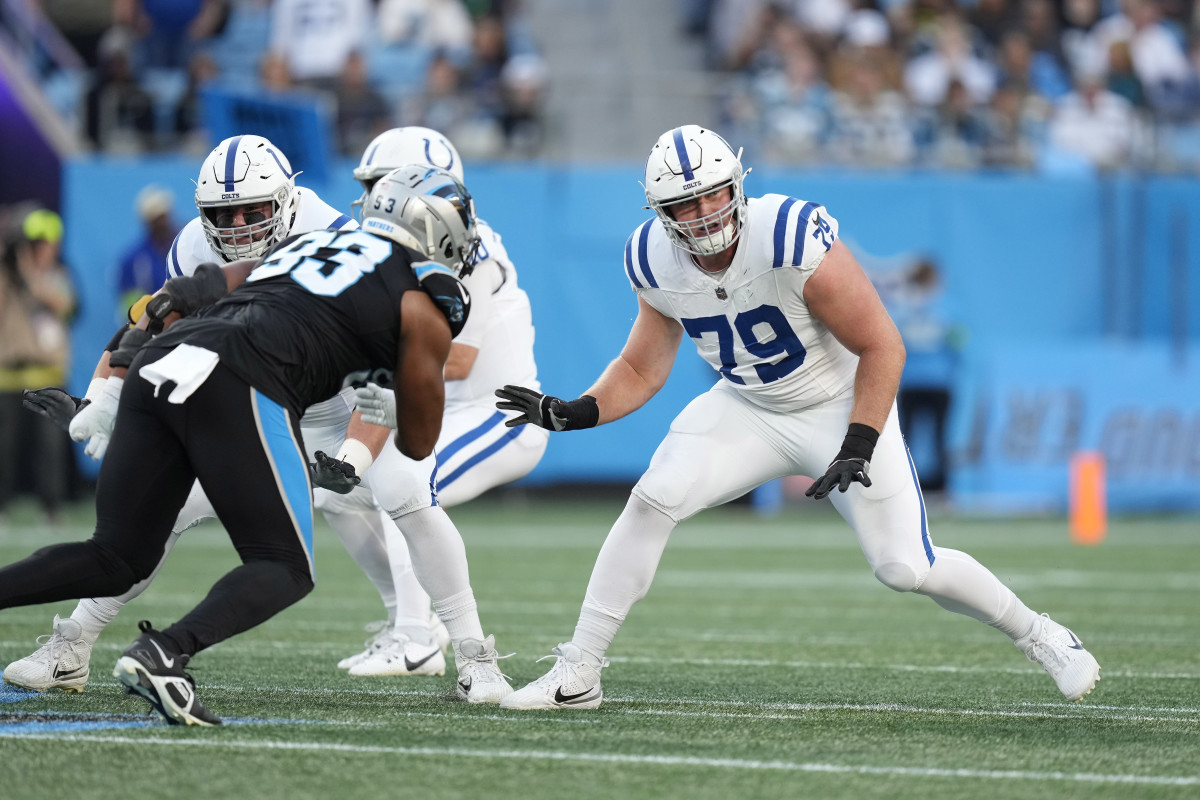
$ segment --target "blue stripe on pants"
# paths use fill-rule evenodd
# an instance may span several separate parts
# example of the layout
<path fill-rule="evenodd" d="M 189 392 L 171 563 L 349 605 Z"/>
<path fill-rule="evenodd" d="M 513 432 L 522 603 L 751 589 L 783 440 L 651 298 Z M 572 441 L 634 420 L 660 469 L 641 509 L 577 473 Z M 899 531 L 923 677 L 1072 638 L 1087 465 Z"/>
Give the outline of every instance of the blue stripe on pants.
<path fill-rule="evenodd" d="M 252 400 L 255 406 L 264 443 L 267 449 L 267 454 L 279 481 L 310 564 L 310 570 L 315 573 L 313 561 L 313 516 L 307 464 L 299 444 L 294 437 L 287 410 L 256 390 L 252 388 Z"/>

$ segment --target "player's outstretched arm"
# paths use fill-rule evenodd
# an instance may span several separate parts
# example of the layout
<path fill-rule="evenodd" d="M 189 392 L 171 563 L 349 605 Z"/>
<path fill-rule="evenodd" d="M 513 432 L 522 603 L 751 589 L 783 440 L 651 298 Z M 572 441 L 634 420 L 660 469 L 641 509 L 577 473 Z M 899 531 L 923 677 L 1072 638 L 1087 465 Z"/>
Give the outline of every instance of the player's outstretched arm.
<path fill-rule="evenodd" d="M 524 387 L 509 385 L 495 391 L 500 401 L 496 405 L 501 410 L 519 412 L 517 416 L 506 421 L 506 426 L 513 427 L 522 424 L 534 424 L 552 431 L 574 430 L 588 428 L 618 419 L 640 408 L 661 388 L 669 375 L 682 335 L 682 327 L 674 320 L 664 316 L 639 297 L 639 312 L 621 355 L 608 366 L 590 390 L 576 400 L 566 401 Z"/>
<path fill-rule="evenodd" d="M 899 333 L 869 279 L 848 249 L 838 240 L 805 284 L 804 298 L 815 318 L 822 322 L 844 346 L 860 357 L 855 379 L 855 398 L 844 443 L 824 474 L 806 491 L 806 495 L 821 499 L 836 488 L 843 493 L 855 482 L 870 487 L 869 464 L 876 443 L 894 403 L 905 360 L 905 349 Z"/>
<path fill-rule="evenodd" d="M 405 456 L 418 460 L 428 457 L 434 450 L 441 428 L 445 394 L 443 371 L 451 343 L 450 326 L 445 317 L 424 291 L 409 291 L 404 293 L 401 303 L 401 331 L 395 377 L 396 423 L 396 445 Z"/>

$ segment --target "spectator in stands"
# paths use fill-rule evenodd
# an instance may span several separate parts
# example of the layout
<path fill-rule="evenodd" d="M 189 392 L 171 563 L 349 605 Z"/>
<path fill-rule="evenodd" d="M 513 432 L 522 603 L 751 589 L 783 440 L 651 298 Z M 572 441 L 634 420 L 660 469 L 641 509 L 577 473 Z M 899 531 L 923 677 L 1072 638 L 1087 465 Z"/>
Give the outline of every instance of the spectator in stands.
<path fill-rule="evenodd" d="M 4 232 L 0 268 L 0 511 L 15 494 L 19 478 L 31 476 L 35 491 L 49 520 L 54 522 L 67 491 L 70 452 L 65 432 L 44 416 L 33 419 L 22 410 L 22 389 L 64 385 L 69 357 L 69 321 L 76 310 L 76 295 L 70 276 L 58 258 L 63 226 L 57 214 L 44 208 L 17 212 Z"/>
<path fill-rule="evenodd" d="M 376 14 L 378 36 L 385 45 L 400 43 L 423 48 L 430 52 L 441 52 L 460 66 L 465 64 L 470 55 L 473 31 L 472 20 L 462 0 L 380 0 Z"/>
<path fill-rule="evenodd" d="M 1021 28 L 1014 28 L 1003 35 L 998 53 L 998 70 L 1001 82 L 1016 87 L 1021 87 L 1025 90 L 1054 101 L 1066 95 L 1072 88 L 1069 78 L 1059 61 L 1050 53 L 1043 51 L 1034 51 L 1029 35 Z"/>
<path fill-rule="evenodd" d="M 119 310 L 118 317 L 123 320 L 127 318 L 129 307 L 145 294 L 152 294 L 162 287 L 167 278 L 166 263 L 170 248 L 179 229 L 172 218 L 173 194 L 162 186 L 151 184 L 143 188 L 136 197 L 135 208 L 143 227 L 142 237 L 122 256 L 117 283 Z"/>
<path fill-rule="evenodd" d="M 1000 86 L 993 95 L 986 110 L 981 115 L 982 127 L 980 149 L 980 162 L 982 166 L 1029 168 L 1034 164 L 1035 142 L 1031 132 L 1049 112 L 1049 104 L 1030 97 L 1024 89 L 1006 84 Z"/>
<path fill-rule="evenodd" d="M 178 147 L 185 152 L 202 152 L 209 148 L 208 136 L 204 129 L 200 92 L 219 77 L 219 69 L 217 63 L 208 53 L 201 52 L 196 54 L 189 63 L 187 88 L 174 109 L 173 118 Z"/>
<path fill-rule="evenodd" d="M 816 160 L 828 134 L 831 123 L 832 94 L 822 75 L 821 63 L 796 24 L 787 24 L 777 27 L 775 35 L 779 65 L 760 69 L 750 81 L 762 118 L 762 134 L 764 149 L 774 157 L 788 162 L 801 163 Z"/>
<path fill-rule="evenodd" d="M 291 91 L 295 88 L 287 61 L 282 55 L 269 51 L 264 53 L 259 63 L 259 78 L 261 87 L 269 92 L 276 93 L 285 93 Z"/>
<path fill-rule="evenodd" d="M 454 139 L 460 150 L 477 153 L 482 149 L 490 155 L 499 148 L 498 133 L 494 131 L 490 145 L 482 148 L 474 146 L 474 137 L 465 129 L 472 121 L 476 110 L 471 98 L 462 88 L 460 70 L 446 54 L 437 53 L 429 64 L 423 89 L 405 102 L 400 116 L 405 124 L 432 128 L 443 132 Z"/>
<path fill-rule="evenodd" d="M 1101 68 L 1078 74 L 1076 91 L 1066 96 L 1056 110 L 1050 124 L 1050 138 L 1053 145 L 1061 150 L 1081 157 L 1098 168 L 1115 168 L 1129 164 L 1134 154 L 1137 122 L 1132 106 L 1126 99 L 1107 90 Z"/>
<path fill-rule="evenodd" d="M 293 79 L 298 85 L 334 91 L 351 54 L 364 50 L 368 29 L 372 22 L 372 7 L 369 0 L 343 0 L 333 3 L 322 0 L 275 0 L 272 8 L 270 52 L 283 58 Z"/>
<path fill-rule="evenodd" d="M 390 110 L 386 101 L 369 83 L 366 62 L 361 53 L 353 53 L 347 61 L 336 95 L 337 108 L 336 125 L 339 151 L 345 155 L 357 155 L 363 153 L 370 142 L 379 134 L 391 127 Z"/>
<path fill-rule="evenodd" d="M 140 68 L 157 68 L 183 71 L 200 44 L 206 41 L 222 28 L 229 14 L 229 0 L 116 0 L 113 4 L 115 22 L 138 33 L 137 58 Z"/>
<path fill-rule="evenodd" d="M 996 49 L 1000 47 L 1004 34 L 1017 27 L 1017 13 L 1014 0 L 980 0 L 968 11 L 967 20 L 978 33 L 991 49 Z"/>
<path fill-rule="evenodd" d="M 85 99 L 86 132 L 90 140 L 101 150 L 128 152 L 150 149 L 153 145 L 155 118 L 152 98 L 139 86 L 132 69 L 133 34 L 126 29 L 115 26 L 108 31 L 99 46 L 99 61 L 94 82 Z"/>
<path fill-rule="evenodd" d="M 501 73 L 501 93 L 502 109 L 500 117 L 500 125 L 510 154 L 525 157 L 533 156 L 541 145 L 544 133 L 541 114 L 547 85 L 547 72 L 545 64 L 539 56 L 531 54 L 521 54 L 508 59 Z"/>
<path fill-rule="evenodd" d="M 972 52 L 968 30 L 957 17 L 947 14 L 941 18 L 936 27 L 935 49 L 910 61 L 905 70 L 905 85 L 911 98 L 920 106 L 936 107 L 945 100 L 952 81 L 962 83 L 972 103 L 984 103 L 989 99 L 996 82 L 994 69 Z"/>
<path fill-rule="evenodd" d="M 834 95 L 829 157 L 839 163 L 867 166 L 894 166 L 908 163 L 914 154 L 913 137 L 904 98 L 897 92 L 888 90 L 883 86 L 881 69 L 868 58 L 852 65 L 847 89 Z"/>

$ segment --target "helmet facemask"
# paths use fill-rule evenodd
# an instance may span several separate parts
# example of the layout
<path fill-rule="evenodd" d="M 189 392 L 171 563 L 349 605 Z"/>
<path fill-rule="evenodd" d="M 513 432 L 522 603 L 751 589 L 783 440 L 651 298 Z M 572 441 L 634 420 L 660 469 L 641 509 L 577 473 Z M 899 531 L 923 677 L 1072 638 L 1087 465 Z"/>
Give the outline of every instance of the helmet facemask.
<path fill-rule="evenodd" d="M 211 249 L 227 262 L 261 257 L 274 245 L 288 236 L 297 209 L 298 199 L 290 163 L 266 138 L 252 135 L 229 137 L 216 147 L 205 160 L 198 177 L 195 198 L 203 231 Z M 269 203 L 269 208 L 243 213 L 243 224 L 233 225 L 236 209 L 251 206 L 265 206 Z"/>
<path fill-rule="evenodd" d="M 740 163 L 741 152 L 735 153 L 719 135 L 695 125 L 686 125 L 663 134 L 652 150 L 647 165 L 644 186 L 649 208 L 653 210 L 661 221 L 668 236 L 675 245 L 694 255 L 710 256 L 721 252 L 736 244 L 743 229 L 746 201 L 742 185 L 745 174 Z M 682 205 L 727 188 L 729 200 L 718 210 L 696 219 L 681 221 L 676 219 L 676 210 Z"/>

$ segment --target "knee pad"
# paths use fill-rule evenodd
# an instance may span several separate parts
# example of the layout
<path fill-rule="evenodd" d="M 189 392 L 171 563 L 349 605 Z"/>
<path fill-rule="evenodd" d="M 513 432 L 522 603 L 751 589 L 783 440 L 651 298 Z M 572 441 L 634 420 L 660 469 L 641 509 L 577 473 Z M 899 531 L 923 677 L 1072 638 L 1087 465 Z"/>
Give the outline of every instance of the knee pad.
<path fill-rule="evenodd" d="M 875 577 L 888 588 L 898 592 L 911 592 L 919 588 L 929 569 L 920 574 L 908 564 L 901 562 L 885 562 L 877 567 L 874 571 Z"/>

